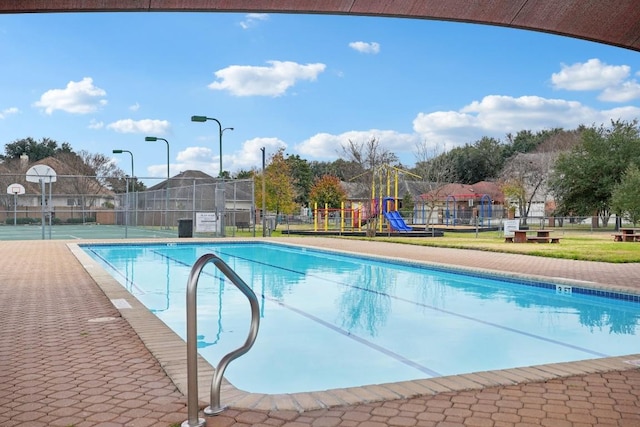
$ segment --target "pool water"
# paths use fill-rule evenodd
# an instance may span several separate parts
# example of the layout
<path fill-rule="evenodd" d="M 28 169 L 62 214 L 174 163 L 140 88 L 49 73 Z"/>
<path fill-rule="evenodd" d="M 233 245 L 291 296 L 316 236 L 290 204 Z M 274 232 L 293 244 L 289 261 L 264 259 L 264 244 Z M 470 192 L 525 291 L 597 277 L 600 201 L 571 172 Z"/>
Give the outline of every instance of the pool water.
<path fill-rule="evenodd" d="M 403 263 L 277 244 L 244 242 L 238 243 L 202 244 L 80 245 L 151 311 L 184 339 L 186 335 L 186 284 L 193 264 L 203 254 L 214 253 L 226 262 L 253 290 L 259 298 L 261 320 L 259 333 L 252 349 L 228 366 L 224 376 L 237 388 L 254 393 L 289 393 L 351 387 L 482 371 L 632 354 L 637 352 L 640 327 L 640 296 L 608 293 L 606 297 L 592 295 L 589 289 L 489 276 L 485 274 L 468 274 L 411 263 Z M 208 264 L 203 271 L 198 286 L 198 345 L 200 354 L 215 366 L 224 355 L 242 345 L 246 339 L 250 323 L 250 308 L 246 297 L 212 265 Z"/>

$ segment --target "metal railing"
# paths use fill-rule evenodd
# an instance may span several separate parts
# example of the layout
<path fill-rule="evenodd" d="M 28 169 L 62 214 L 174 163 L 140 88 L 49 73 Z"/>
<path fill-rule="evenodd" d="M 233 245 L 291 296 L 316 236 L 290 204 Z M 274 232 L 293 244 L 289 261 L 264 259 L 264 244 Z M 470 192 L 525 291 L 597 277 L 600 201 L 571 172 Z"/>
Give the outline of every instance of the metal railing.
<path fill-rule="evenodd" d="M 221 259 L 213 254 L 205 254 L 198 259 L 193 266 L 188 279 L 186 299 L 187 307 L 187 365 L 188 419 L 182 423 L 182 427 L 200 427 L 205 425 L 205 421 L 198 416 L 199 409 L 198 400 L 197 353 L 197 287 L 200 274 L 207 263 L 211 262 L 248 298 L 251 308 L 251 320 L 249 334 L 244 344 L 240 347 L 230 352 L 223 357 L 216 368 L 211 384 L 210 405 L 204 409 L 204 413 L 209 416 L 221 413 L 225 408 L 220 406 L 220 390 L 224 372 L 228 364 L 235 359 L 244 354 L 253 346 L 258 332 L 259 324 L 259 306 L 257 298 L 252 289 Z"/>

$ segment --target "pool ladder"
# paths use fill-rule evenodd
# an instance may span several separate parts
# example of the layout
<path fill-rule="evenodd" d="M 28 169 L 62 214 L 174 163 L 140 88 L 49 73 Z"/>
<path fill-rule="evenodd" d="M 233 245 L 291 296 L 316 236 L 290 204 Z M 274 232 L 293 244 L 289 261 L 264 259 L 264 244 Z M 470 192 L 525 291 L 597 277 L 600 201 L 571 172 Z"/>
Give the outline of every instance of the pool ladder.
<path fill-rule="evenodd" d="M 205 254 L 198 259 L 193 266 L 188 279 L 186 299 L 187 309 L 187 389 L 188 419 L 182 423 L 180 427 L 201 427 L 205 425 L 205 420 L 199 417 L 197 363 L 197 312 L 196 297 L 199 277 L 204 267 L 211 261 L 248 299 L 251 307 L 251 323 L 248 337 L 243 345 L 227 354 L 221 359 L 215 370 L 211 385 L 210 400 L 210 405 L 203 410 L 204 414 L 209 416 L 221 413 L 225 408 L 220 406 L 220 390 L 224 372 L 228 364 L 233 360 L 246 353 L 252 346 L 257 336 L 259 325 L 259 306 L 257 298 L 253 291 L 223 260 L 213 254 Z"/>

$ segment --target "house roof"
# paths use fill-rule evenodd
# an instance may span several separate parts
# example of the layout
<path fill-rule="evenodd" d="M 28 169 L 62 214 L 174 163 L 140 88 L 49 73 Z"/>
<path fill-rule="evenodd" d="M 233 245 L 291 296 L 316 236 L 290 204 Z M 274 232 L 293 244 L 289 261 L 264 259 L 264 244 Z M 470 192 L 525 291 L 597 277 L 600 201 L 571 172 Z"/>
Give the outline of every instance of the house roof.
<path fill-rule="evenodd" d="M 16 183 L 23 185 L 27 194 L 41 194 L 41 186 L 39 182 L 31 182 L 26 180 L 26 174 L 29 169 L 37 165 L 44 165 L 48 166 L 55 171 L 56 179 L 52 186 L 52 193 L 57 196 L 64 195 L 78 195 L 78 187 L 84 188 L 88 194 L 111 197 L 115 193 L 100 183 L 95 177 L 87 176 L 76 176 L 76 172 L 66 163 L 54 157 L 47 157 L 36 162 L 20 161 L 11 162 L 10 166 L 4 163 L 0 165 L 0 173 L 4 174 L 2 181 L 13 180 L 6 186 Z M 77 178 L 84 178 L 81 186 L 78 183 Z"/>
<path fill-rule="evenodd" d="M 479 199 L 485 194 L 489 196 L 494 203 L 504 203 L 504 196 L 497 183 L 489 181 L 481 181 L 475 184 L 471 185 L 456 183 L 439 184 L 434 182 L 405 180 L 402 176 L 398 178 L 398 197 L 403 198 L 406 194 L 410 194 L 416 201 L 421 198 L 425 199 L 446 200 L 447 196 L 454 196 L 457 200 Z M 340 182 L 347 195 L 347 199 L 352 200 L 367 200 L 371 198 L 371 189 L 367 186 L 361 183 L 349 182 Z M 382 193 L 386 196 L 393 196 L 395 192 L 395 183 L 391 183 L 390 194 L 387 194 L 386 187 Z M 376 198 L 379 193 L 376 189 Z"/>
<path fill-rule="evenodd" d="M 179 173 L 173 177 L 169 178 L 168 187 L 173 188 L 188 186 L 193 185 L 195 179 L 197 184 L 217 183 L 220 180 L 198 170 L 188 170 Z M 149 191 L 167 189 L 167 181 L 166 179 L 146 189 Z"/>
<path fill-rule="evenodd" d="M 194 185 L 194 180 L 196 185 L 212 184 L 216 184 L 220 182 L 225 182 L 225 186 L 230 185 L 235 185 L 233 192 L 233 194 L 236 200 L 244 200 L 249 201 L 253 199 L 252 188 L 254 187 L 249 186 L 237 185 L 237 180 L 222 180 L 218 178 L 215 178 L 199 170 L 187 170 L 180 173 L 169 179 L 169 189 L 174 189 L 187 188 L 189 192 L 191 187 Z M 144 191 L 150 191 L 165 190 L 167 187 L 167 180 L 165 179 L 157 184 L 148 188 Z"/>
<path fill-rule="evenodd" d="M 494 203 L 504 203 L 504 196 L 497 183 L 489 181 L 481 181 L 471 185 L 456 183 L 449 183 L 441 186 L 420 196 L 423 199 L 441 200 L 443 201 L 452 196 L 458 201 L 471 199 L 476 200 L 481 199 L 483 195 L 489 196 Z"/>
<path fill-rule="evenodd" d="M 413 198 L 417 197 L 430 187 L 430 183 L 421 181 L 414 181 L 406 180 L 403 176 L 399 176 L 397 188 L 398 198 L 403 198 L 406 194 L 410 194 Z M 367 200 L 371 198 L 371 189 L 369 185 L 357 182 L 348 182 L 342 181 L 341 185 L 347 194 L 347 199 L 352 200 Z M 390 194 L 386 194 L 386 186 L 383 191 L 385 196 L 392 196 L 395 192 L 395 183 L 390 183 Z M 378 188 L 376 191 L 376 196 L 380 193 Z"/>

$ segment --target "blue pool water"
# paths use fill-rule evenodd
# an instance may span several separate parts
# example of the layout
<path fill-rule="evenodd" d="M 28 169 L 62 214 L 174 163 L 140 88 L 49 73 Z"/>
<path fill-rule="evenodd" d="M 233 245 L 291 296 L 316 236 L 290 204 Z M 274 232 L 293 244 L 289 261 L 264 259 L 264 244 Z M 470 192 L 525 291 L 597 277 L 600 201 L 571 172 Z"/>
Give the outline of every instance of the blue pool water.
<path fill-rule="evenodd" d="M 608 293 L 603 298 L 584 288 L 558 288 L 551 284 L 460 273 L 408 263 L 394 263 L 366 257 L 348 256 L 331 252 L 275 244 L 243 242 L 211 244 L 82 245 L 83 249 L 104 266 L 115 278 L 182 338 L 186 336 L 185 294 L 188 276 L 195 261 L 204 254 L 213 253 L 220 257 L 255 291 L 260 303 L 261 325 L 255 345 L 248 353 L 231 363 L 224 374 L 237 388 L 256 393 L 287 393 L 349 387 L 473 372 L 637 353 L 640 328 L 640 296 Z M 203 271 L 198 286 L 198 315 L 199 353 L 215 366 L 223 355 L 244 344 L 249 330 L 250 310 L 247 298 L 212 265 L 208 264 Z"/>

